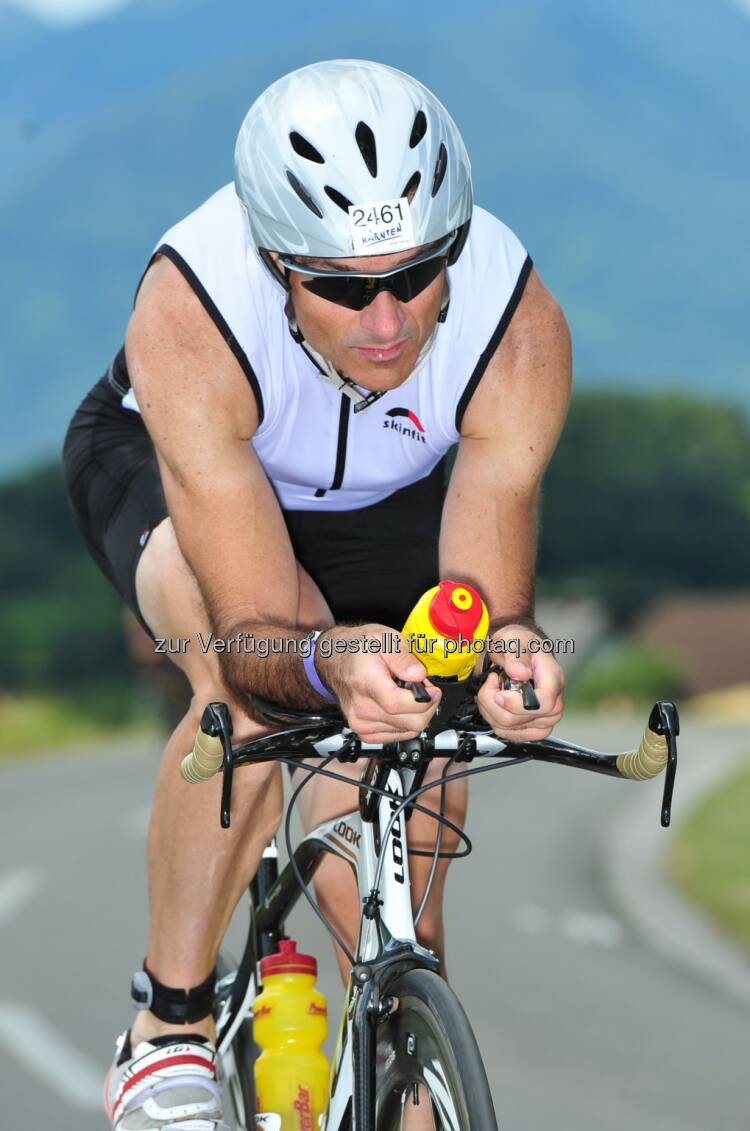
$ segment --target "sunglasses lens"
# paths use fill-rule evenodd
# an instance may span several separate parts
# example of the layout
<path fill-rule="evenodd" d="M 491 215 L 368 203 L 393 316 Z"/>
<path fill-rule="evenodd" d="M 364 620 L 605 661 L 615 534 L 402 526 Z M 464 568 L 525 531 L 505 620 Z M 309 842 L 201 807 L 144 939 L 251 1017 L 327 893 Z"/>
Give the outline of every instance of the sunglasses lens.
<path fill-rule="evenodd" d="M 391 277 L 395 284 L 391 289 L 400 302 L 406 302 L 410 301 L 425 289 L 440 274 L 445 262 L 445 256 L 437 256 L 431 259 L 407 268 Z"/>
<path fill-rule="evenodd" d="M 323 299 L 353 309 L 363 309 L 367 302 L 366 287 L 370 279 L 359 277 L 333 276 L 329 277 L 317 277 L 303 282 L 302 286 Z"/>
<path fill-rule="evenodd" d="M 408 303 L 426 288 L 440 273 L 445 263 L 445 256 L 441 255 L 406 268 L 391 275 L 371 277 L 339 275 L 327 277 L 319 276 L 305 281 L 301 284 L 319 297 L 354 310 L 361 310 L 371 303 L 380 291 L 387 290 L 394 294 L 399 302 Z"/>

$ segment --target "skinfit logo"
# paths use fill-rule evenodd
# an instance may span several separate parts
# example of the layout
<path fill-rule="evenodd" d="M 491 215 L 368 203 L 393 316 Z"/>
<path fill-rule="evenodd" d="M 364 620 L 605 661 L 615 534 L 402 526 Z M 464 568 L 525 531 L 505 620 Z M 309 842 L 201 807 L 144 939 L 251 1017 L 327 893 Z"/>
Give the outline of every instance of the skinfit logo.
<path fill-rule="evenodd" d="M 424 433 L 425 429 L 415 412 L 405 408 L 397 407 L 386 412 L 387 419 L 383 421 L 383 428 L 394 430 L 419 442 L 426 443 Z M 397 421 L 399 417 L 407 418 L 414 427 L 409 427 Z"/>

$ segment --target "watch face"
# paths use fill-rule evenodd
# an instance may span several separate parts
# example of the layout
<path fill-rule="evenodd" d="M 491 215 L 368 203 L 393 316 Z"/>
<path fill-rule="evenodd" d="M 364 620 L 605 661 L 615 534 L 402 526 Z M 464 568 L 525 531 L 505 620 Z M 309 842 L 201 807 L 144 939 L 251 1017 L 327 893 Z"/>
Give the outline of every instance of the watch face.
<path fill-rule="evenodd" d="M 149 1008 L 152 1002 L 152 985 L 150 977 L 146 971 L 141 970 L 134 973 L 131 982 L 131 998 L 138 1004 Z"/>

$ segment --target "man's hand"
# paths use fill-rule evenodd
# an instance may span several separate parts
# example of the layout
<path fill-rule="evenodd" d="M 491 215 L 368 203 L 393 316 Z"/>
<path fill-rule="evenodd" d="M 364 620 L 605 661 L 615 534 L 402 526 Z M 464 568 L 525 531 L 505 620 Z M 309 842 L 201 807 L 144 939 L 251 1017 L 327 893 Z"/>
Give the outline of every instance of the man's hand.
<path fill-rule="evenodd" d="M 425 686 L 430 696 L 430 703 L 417 703 L 410 689 L 398 687 L 393 677 L 409 682 L 424 681 L 426 676 L 425 666 L 410 653 L 402 636 L 394 630 L 380 625 L 370 624 L 356 627 L 337 627 L 326 631 L 318 638 L 315 663 L 321 679 L 336 694 L 350 727 L 364 741 L 375 743 L 393 742 L 415 737 L 423 730 L 434 714 L 441 697 L 440 690 L 426 682 Z"/>
<path fill-rule="evenodd" d="M 515 742 L 536 741 L 547 737 L 562 718 L 564 674 L 552 654 L 527 651 L 528 641 L 541 638 L 530 629 L 517 625 L 507 625 L 493 634 L 491 642 L 514 641 L 513 650 L 491 652 L 493 661 L 505 670 L 510 678 L 520 681 L 534 680 L 536 693 L 540 705 L 538 710 L 528 711 L 524 709 L 520 693 L 512 690 L 503 690 L 496 673 L 490 674 L 477 695 L 477 703 L 483 716 L 498 736 Z M 516 650 L 515 641 L 520 641 L 520 648 Z"/>

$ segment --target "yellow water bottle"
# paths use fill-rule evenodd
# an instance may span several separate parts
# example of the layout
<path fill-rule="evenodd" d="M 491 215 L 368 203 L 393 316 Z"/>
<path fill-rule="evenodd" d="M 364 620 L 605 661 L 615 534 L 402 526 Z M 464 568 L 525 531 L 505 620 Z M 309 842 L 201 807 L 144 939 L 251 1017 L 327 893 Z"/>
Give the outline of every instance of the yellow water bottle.
<path fill-rule="evenodd" d="M 488 611 L 478 592 L 471 586 L 444 580 L 421 597 L 408 617 L 402 631 L 411 651 L 425 666 L 428 676 L 462 681 L 469 678 L 479 655 L 484 651 L 489 625 Z"/>
<path fill-rule="evenodd" d="M 317 1131 L 319 1118 L 327 1103 L 329 1068 L 321 1047 L 327 1035 L 327 1009 L 325 997 L 315 988 L 317 963 L 314 957 L 297 952 L 297 943 L 290 939 L 280 941 L 278 953 L 261 959 L 260 967 L 262 990 L 253 1004 L 253 1035 L 262 1052 L 255 1063 L 255 1084 L 257 1112 L 256 1124 L 261 1127 L 273 1127 L 275 1131 Z M 276 1113 L 277 1120 L 268 1117 Z"/>

